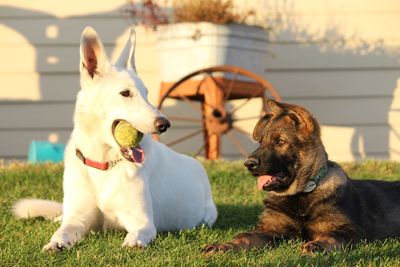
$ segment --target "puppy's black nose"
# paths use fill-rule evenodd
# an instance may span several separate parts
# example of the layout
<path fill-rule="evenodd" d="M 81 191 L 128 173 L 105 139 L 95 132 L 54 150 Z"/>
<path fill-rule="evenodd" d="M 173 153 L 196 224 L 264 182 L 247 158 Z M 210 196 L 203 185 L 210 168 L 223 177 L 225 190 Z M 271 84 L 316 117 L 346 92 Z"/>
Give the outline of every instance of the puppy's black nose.
<path fill-rule="evenodd" d="M 256 169 L 259 165 L 259 159 L 251 157 L 249 157 L 244 163 L 244 164 L 250 172 L 251 171 L 252 171 Z"/>
<path fill-rule="evenodd" d="M 154 126 L 158 133 L 162 133 L 166 131 L 170 127 L 170 123 L 167 118 L 162 117 L 158 117 L 154 122 Z"/>

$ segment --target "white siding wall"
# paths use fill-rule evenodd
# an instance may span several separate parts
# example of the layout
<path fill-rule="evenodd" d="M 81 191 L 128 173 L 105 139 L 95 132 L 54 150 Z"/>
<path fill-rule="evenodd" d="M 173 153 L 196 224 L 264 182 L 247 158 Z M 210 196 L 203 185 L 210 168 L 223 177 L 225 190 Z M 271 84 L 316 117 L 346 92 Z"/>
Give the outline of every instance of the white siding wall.
<path fill-rule="evenodd" d="M 396 160 L 400 159 L 399 148 L 399 93 L 400 87 L 398 83 L 400 75 L 400 31 L 394 30 L 400 26 L 400 2 L 395 0 L 377 1 L 373 0 L 367 1 L 356 0 L 352 1 L 322 1 L 303 0 L 289 2 L 285 5 L 280 4 L 269 10 L 283 10 L 281 27 L 276 32 L 269 50 L 271 54 L 267 77 L 279 90 L 286 101 L 302 104 L 310 109 L 323 125 L 322 136 L 330 157 L 336 160 L 350 160 L 367 157 L 388 158 Z M 266 11 L 271 16 L 275 13 Z"/>
<path fill-rule="evenodd" d="M 47 140 L 50 135 L 58 135 L 60 142 L 66 142 L 72 129 L 72 115 L 76 93 L 79 89 L 79 74 L 78 70 L 79 56 L 79 41 L 81 32 L 85 26 L 91 25 L 98 31 L 111 58 L 115 58 L 114 51 L 119 52 L 127 37 L 129 22 L 121 16 L 121 8 L 126 5 L 126 1 L 93 1 L 64 1 L 56 2 L 49 0 L 30 2 L 2 1 L 0 8 L 0 79 L 0 158 L 9 158 L 26 159 L 29 143 L 33 140 Z M 153 46 L 154 41 L 144 33 L 139 35 L 137 60 L 148 62 L 147 64 L 139 64 L 139 69 L 149 86 L 158 86 L 158 82 L 152 82 L 153 78 L 158 76 L 157 59 Z"/>
<path fill-rule="evenodd" d="M 400 5 L 398 1 L 325 0 L 273 1 L 236 1 L 246 7 L 257 6 L 260 17 L 274 18 L 278 12 L 282 21 L 271 35 L 271 42 L 267 44 L 269 59 L 265 76 L 279 91 L 285 101 L 302 104 L 310 109 L 323 125 L 323 138 L 330 157 L 336 160 L 348 160 L 367 157 L 400 158 L 400 97 L 398 81 L 400 74 L 400 30 Z M 58 134 L 61 142 L 66 142 L 72 126 L 72 115 L 74 99 L 79 87 L 78 64 L 79 34 L 86 25 L 91 25 L 99 32 L 111 57 L 115 58 L 127 36 L 128 21 L 121 17 L 120 10 L 126 1 L 55 1 L 47 0 L 18 2 L 10 0 L 3 0 L 0 9 L 0 158 L 25 158 L 30 140 L 47 139 L 51 133 Z M 151 100 L 156 104 L 159 84 L 159 71 L 154 32 L 138 28 L 137 67 L 150 91 Z M 182 135 L 185 130 L 178 127 L 166 137 Z M 250 131 L 255 122 L 249 122 L 245 127 Z M 186 146 L 177 147 L 183 151 L 191 150 Z M 245 143 L 251 147 L 251 142 L 246 138 Z M 201 142 L 196 139 L 189 144 Z M 246 109 L 251 114 L 253 109 Z"/>

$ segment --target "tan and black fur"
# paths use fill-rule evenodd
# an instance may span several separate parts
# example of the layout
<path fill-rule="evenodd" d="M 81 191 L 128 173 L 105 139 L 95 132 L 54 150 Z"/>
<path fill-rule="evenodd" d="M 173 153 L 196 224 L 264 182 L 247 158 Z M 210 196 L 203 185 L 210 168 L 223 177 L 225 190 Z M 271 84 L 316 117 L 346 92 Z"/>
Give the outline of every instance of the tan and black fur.
<path fill-rule="evenodd" d="M 329 161 L 320 137 L 320 128 L 318 123 L 308 111 L 300 106 L 281 103 L 270 100 L 266 103 L 271 110 L 256 125 L 253 134 L 253 138 L 260 143 L 259 148 L 254 151 L 244 163 L 254 176 L 269 175 L 276 175 L 277 179 L 275 183 L 264 185 L 263 189 L 270 191 L 264 202 L 265 208 L 258 224 L 253 231 L 237 235 L 232 241 L 222 244 L 216 244 L 208 245 L 205 249 L 205 254 L 210 254 L 220 251 L 260 248 L 274 243 L 279 240 L 298 238 L 305 241 L 301 248 L 302 251 L 308 253 L 321 250 L 330 251 L 342 248 L 348 244 L 354 244 L 361 240 L 383 239 L 389 237 L 400 237 L 400 182 L 368 181 L 351 180 L 339 165 L 333 162 Z M 316 176 L 325 165 L 327 172 L 313 192 L 304 192 L 306 185 L 310 178 Z"/>

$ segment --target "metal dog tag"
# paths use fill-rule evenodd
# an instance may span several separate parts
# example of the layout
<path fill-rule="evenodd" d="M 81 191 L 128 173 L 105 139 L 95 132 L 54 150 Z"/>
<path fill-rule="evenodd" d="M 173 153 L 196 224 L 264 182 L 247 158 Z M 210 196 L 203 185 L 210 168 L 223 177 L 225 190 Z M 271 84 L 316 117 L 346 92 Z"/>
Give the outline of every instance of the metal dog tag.
<path fill-rule="evenodd" d="M 311 192 L 316 188 L 317 184 L 315 181 L 308 181 L 303 192 L 307 193 Z"/>

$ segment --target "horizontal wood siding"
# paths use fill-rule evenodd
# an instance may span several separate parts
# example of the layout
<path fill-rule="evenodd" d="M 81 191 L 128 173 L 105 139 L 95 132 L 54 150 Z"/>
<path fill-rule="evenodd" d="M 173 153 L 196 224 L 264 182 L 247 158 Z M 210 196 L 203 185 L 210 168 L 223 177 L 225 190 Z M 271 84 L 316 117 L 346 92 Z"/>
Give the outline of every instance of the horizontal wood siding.
<path fill-rule="evenodd" d="M 285 12 L 283 26 L 277 27 L 266 44 L 268 63 L 264 77 L 276 87 L 285 101 L 303 105 L 312 111 L 322 125 L 322 136 L 330 158 L 337 160 L 350 160 L 369 157 L 400 159 L 400 33 L 397 29 L 400 24 L 400 7 L 397 1 L 362 1 L 328 0 L 322 1 L 300 0 L 293 2 L 290 8 L 279 6 L 276 10 Z M 19 3 L 9 0 L 5 0 L 0 9 L 0 93 L 0 158 L 26 158 L 29 143 L 33 140 L 47 140 L 50 133 L 58 135 L 60 142 L 66 142 L 71 131 L 75 96 L 79 89 L 79 39 L 83 28 L 88 25 L 94 26 L 99 33 L 112 60 L 116 58 L 127 37 L 129 21 L 122 17 L 120 10 L 127 3 L 123 0 L 101 2 L 92 0 L 84 1 L 71 0 L 66 4 L 57 4 L 49 0 Z M 157 104 L 159 91 L 159 64 L 155 42 L 156 37 L 153 31 L 137 27 L 137 47 L 136 54 L 138 70 L 149 90 L 151 102 Z M 173 121 L 173 127 L 161 139 L 167 143 L 197 130 L 198 125 L 185 125 Z M 261 16 L 272 17 L 277 13 L 266 0 L 237 1 L 239 5 L 250 7 L 256 5 Z M 252 129 L 256 121 L 250 120 L 240 123 L 240 127 L 250 134 L 233 133 L 250 152 L 255 146 L 251 138 Z M 172 102 L 162 108 L 168 114 L 198 116 L 187 104 Z M 193 153 L 201 147 L 203 138 L 199 135 L 173 148 L 186 153 Z M 224 137 L 223 149 L 227 158 L 241 158 L 240 154 L 228 137 Z M 259 113 L 260 105 L 254 102 L 242 110 L 240 117 L 252 116 Z M 230 106 L 240 105 L 240 100 Z"/>

